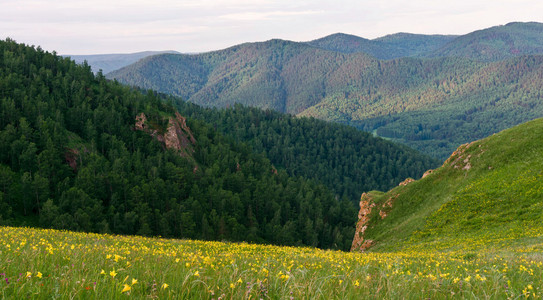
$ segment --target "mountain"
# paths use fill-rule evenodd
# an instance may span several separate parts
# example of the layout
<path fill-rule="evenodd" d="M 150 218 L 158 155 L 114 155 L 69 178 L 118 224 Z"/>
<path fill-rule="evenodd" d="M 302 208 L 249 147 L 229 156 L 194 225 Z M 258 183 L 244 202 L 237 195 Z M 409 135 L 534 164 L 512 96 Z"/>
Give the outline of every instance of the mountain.
<path fill-rule="evenodd" d="M 107 54 L 85 55 L 63 55 L 63 57 L 69 57 L 76 62 L 82 64 L 85 60 L 89 66 L 90 66 L 94 73 L 97 73 L 100 69 L 105 74 L 131 64 L 143 58 L 154 55 L 168 53 L 172 53 L 179 54 L 179 52 L 173 51 L 146 51 L 144 52 L 133 53 L 127 54 Z"/>
<path fill-rule="evenodd" d="M 514 22 L 502 26 L 498 26 L 473 32 L 459 37 L 451 41 L 440 48 L 420 55 L 426 57 L 449 57 L 453 56 L 470 58 L 475 60 L 484 61 L 497 61 L 529 54 L 543 54 L 543 24 L 534 22 L 523 23 L 519 22 Z"/>
<path fill-rule="evenodd" d="M 366 53 L 376 58 L 385 60 L 403 57 L 417 56 L 426 53 L 434 51 L 440 48 L 457 37 L 453 35 L 426 35 L 403 33 L 394 34 L 371 40 L 366 39 L 352 35 L 338 33 L 323 38 L 308 42 L 306 44 L 316 47 L 327 50 L 345 53 Z"/>
<path fill-rule="evenodd" d="M 462 145 L 449 157 L 441 167 L 429 172 L 420 181 L 407 180 L 399 186 L 385 193 L 379 192 L 366 193 L 361 196 L 359 219 L 353 249 L 387 250 L 398 249 L 425 249 L 452 250 L 461 245 L 485 245 L 506 246 L 510 244 L 529 244 L 533 239 L 543 233 L 541 208 L 543 204 L 543 144 L 540 139 L 543 134 L 543 119 L 537 119 L 493 135 L 481 140 Z"/>
<path fill-rule="evenodd" d="M 402 147 L 347 126 L 238 106 L 228 110 L 205 109 L 177 98 L 150 91 L 142 92 L 108 80 L 101 73 L 93 74 L 88 64 L 78 65 L 69 59 L 9 40 L 0 42 L 0 224 L 9 224 L 123 234 L 158 235 L 166 237 L 240 241 L 292 245 L 305 245 L 325 248 L 348 249 L 357 213 L 350 196 L 365 190 L 393 186 L 404 176 L 419 177 L 424 169 L 435 164 L 433 160 L 406 147 Z"/>
<path fill-rule="evenodd" d="M 9 40 L 0 41 L 0 224 L 5 225 L 38 226 L 81 231 L 238 241 L 292 245 L 305 245 L 325 248 L 348 249 L 356 212 L 352 202 L 339 199 L 324 186 L 303 178 L 290 176 L 282 169 L 276 169 L 263 154 L 254 153 L 249 146 L 222 135 L 207 123 L 182 116 L 173 106 L 151 91 L 144 93 L 107 80 L 101 73 L 94 75 L 88 65 L 78 65 L 69 59 Z"/>
<path fill-rule="evenodd" d="M 228 107 L 235 103 L 352 125 L 376 135 L 406 144 L 422 152 L 443 160 L 460 144 L 484 137 L 509 127 L 543 116 L 543 104 L 540 100 L 543 92 L 542 55 L 523 55 L 496 61 L 481 61 L 466 57 L 449 57 L 423 58 L 407 57 L 388 60 L 380 60 L 362 52 L 348 53 L 327 50 L 306 44 L 279 40 L 271 40 L 266 42 L 244 44 L 218 51 L 193 55 L 179 55 L 167 54 L 150 57 L 106 75 L 123 83 L 167 93 L 203 106 Z M 402 41 L 410 35 L 399 34 L 382 38 L 381 42 L 391 44 L 396 40 Z M 502 30 L 533 25 L 527 24 L 501 26 L 494 30 Z M 369 42 L 350 36 L 346 37 L 353 41 Z M 447 44 L 451 45 L 464 37 L 458 37 Z"/>

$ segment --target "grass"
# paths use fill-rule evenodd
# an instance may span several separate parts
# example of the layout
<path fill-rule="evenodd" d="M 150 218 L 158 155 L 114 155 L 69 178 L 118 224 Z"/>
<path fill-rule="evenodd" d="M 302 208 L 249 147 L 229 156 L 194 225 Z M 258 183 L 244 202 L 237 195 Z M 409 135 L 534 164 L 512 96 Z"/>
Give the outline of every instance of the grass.
<path fill-rule="evenodd" d="M 423 246 L 442 244 L 441 248 L 449 247 L 448 239 L 461 245 L 477 240 L 488 242 L 503 237 L 515 238 L 511 242 L 533 236 L 532 231 L 538 234 L 543 231 L 543 150 L 543 119 L 538 119 L 501 132 L 482 140 L 471 143 L 452 156 L 450 160 L 425 178 L 374 197 L 376 208 L 372 212 L 371 220 L 365 234 L 366 238 L 377 241 L 373 251 L 395 251 L 404 247 Z M 385 203 L 392 198 L 393 206 L 385 219 L 379 218 L 379 211 L 383 209 Z"/>
<path fill-rule="evenodd" d="M 543 240 L 540 235 L 534 236 L 522 246 L 488 247 L 481 245 L 458 248 L 452 251 L 416 249 L 377 253 L 350 253 L 315 249 L 231 243 L 104 235 L 28 228 L 0 227 L 0 294 L 3 298 L 60 299 L 114 299 L 137 298 L 184 299 L 369 299 L 438 299 L 455 298 L 500 299 L 539 298 L 543 290 Z"/>

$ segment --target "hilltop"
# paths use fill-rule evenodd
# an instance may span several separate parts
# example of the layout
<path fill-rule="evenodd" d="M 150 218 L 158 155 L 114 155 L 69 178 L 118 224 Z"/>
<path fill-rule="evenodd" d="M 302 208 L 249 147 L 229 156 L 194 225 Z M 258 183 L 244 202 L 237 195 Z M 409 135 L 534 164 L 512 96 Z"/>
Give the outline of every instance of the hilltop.
<path fill-rule="evenodd" d="M 449 250 L 464 247 L 505 247 L 509 245 L 519 246 L 537 241 L 543 234 L 541 207 L 543 206 L 543 144 L 541 140 L 543 133 L 543 119 L 538 119 L 503 131 L 481 140 L 465 144 L 458 148 L 440 168 L 427 172 L 423 178 L 416 181 L 408 180 L 399 186 L 385 193 L 373 192 L 363 194 L 361 200 L 360 220 L 358 226 L 357 241 L 352 245 L 358 249 L 360 245 L 371 250 L 426 249 Z"/>

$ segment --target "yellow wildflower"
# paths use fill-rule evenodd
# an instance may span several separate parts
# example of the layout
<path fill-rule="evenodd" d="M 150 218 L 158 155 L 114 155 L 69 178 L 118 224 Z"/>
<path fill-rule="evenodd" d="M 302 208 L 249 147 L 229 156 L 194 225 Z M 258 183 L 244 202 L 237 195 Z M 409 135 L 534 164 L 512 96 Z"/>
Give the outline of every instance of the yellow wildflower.
<path fill-rule="evenodd" d="M 194 276 L 199 277 L 200 275 L 199 276 L 199 271 L 196 271 L 194 274 Z"/>
<path fill-rule="evenodd" d="M 30 278 L 32 274 L 31 272 L 27 272 L 25 276 L 25 277 Z"/>
<path fill-rule="evenodd" d="M 36 276 L 36 277 L 41 278 L 42 278 L 42 275 L 44 275 L 40 272 L 38 272 Z"/>
<path fill-rule="evenodd" d="M 354 284 L 357 288 L 360 284 L 359 280 L 357 279 Z"/>
<path fill-rule="evenodd" d="M 109 271 L 111 272 L 109 273 L 111 277 L 114 277 L 118 274 L 114 271 L 116 270 L 111 270 L 113 271 Z"/>
<path fill-rule="evenodd" d="M 133 285 L 138 283 L 138 280 L 134 278 L 133 277 L 131 285 L 132 284 Z"/>
<path fill-rule="evenodd" d="M 100 275 L 104 275 L 107 273 L 102 269 L 100 273 Z"/>
<path fill-rule="evenodd" d="M 127 284 L 124 284 L 124 287 L 122 291 L 120 292 L 122 293 L 127 292 L 131 290 L 131 286 Z"/>

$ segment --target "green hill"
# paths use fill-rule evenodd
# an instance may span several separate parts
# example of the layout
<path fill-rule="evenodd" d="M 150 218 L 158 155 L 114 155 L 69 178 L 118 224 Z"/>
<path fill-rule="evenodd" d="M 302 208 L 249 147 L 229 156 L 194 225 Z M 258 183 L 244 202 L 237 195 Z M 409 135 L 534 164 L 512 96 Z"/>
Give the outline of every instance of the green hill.
<path fill-rule="evenodd" d="M 367 229 L 363 235 L 366 245 L 374 243 L 373 250 L 407 249 L 454 249 L 460 245 L 504 247 L 510 244 L 529 244 L 532 239 L 543 235 L 543 180 L 543 145 L 541 138 L 543 134 L 543 119 L 538 119 L 501 132 L 484 139 L 463 145 L 457 149 L 443 165 L 422 179 L 395 188 L 386 193 L 373 192 L 362 196 L 362 203 L 366 211 L 361 215 L 367 215 L 364 221 Z M 372 212 L 367 213 L 368 207 Z"/>
<path fill-rule="evenodd" d="M 306 44 L 277 40 L 265 42 L 245 44 L 219 51 L 194 55 L 161 55 L 150 57 L 107 75 L 123 83 L 164 92 L 204 106 L 227 107 L 236 103 L 304 116 L 312 116 L 324 120 L 348 124 L 407 145 L 443 160 L 460 144 L 487 136 L 500 130 L 543 116 L 543 104 L 540 100 L 543 92 L 542 56 L 521 56 L 493 62 L 483 62 L 461 57 L 450 57 L 429 59 L 407 58 L 379 60 L 363 53 L 345 53 L 320 49 Z M 391 42 L 395 37 L 387 37 L 386 41 Z"/>

